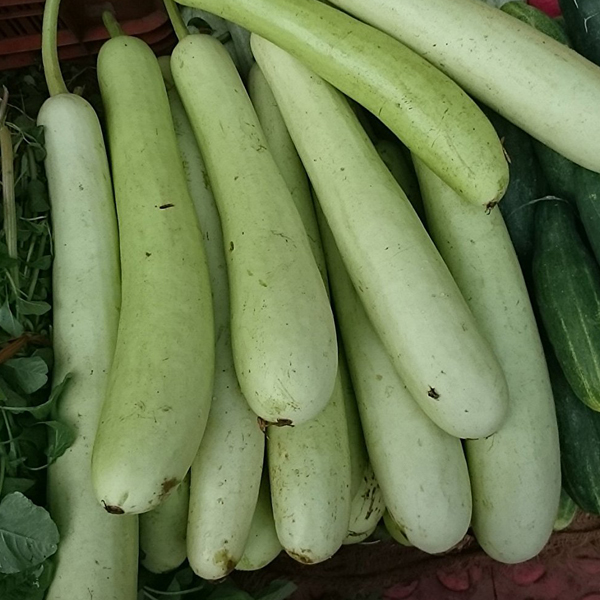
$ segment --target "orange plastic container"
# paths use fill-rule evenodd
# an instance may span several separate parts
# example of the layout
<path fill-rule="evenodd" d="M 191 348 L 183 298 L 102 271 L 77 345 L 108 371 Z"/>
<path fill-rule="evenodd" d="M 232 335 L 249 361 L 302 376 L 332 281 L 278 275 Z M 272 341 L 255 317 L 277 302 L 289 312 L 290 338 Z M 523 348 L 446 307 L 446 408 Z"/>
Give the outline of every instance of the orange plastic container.
<path fill-rule="evenodd" d="M 111 9 L 127 34 L 134 35 L 144 40 L 158 53 L 163 53 L 171 49 L 176 43 L 176 38 L 161 0 L 63 0 L 60 13 L 58 39 L 60 59 L 65 60 L 96 54 L 104 41 L 108 38 L 108 34 L 102 23 L 101 16 L 103 11 Z M 40 58 L 42 19 L 45 0 L 0 0 L 0 70 L 13 69 L 30 65 Z"/>

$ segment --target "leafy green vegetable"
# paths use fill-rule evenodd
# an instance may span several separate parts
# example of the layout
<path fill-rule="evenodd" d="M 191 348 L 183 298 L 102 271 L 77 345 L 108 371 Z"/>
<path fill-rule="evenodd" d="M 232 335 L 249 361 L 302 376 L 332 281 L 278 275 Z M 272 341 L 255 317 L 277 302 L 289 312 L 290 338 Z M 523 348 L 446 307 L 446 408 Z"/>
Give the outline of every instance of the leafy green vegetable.
<path fill-rule="evenodd" d="M 49 428 L 50 432 L 48 436 L 48 446 L 46 451 L 50 464 L 63 455 L 68 448 L 72 445 L 76 437 L 74 430 L 69 426 L 58 421 L 47 421 L 42 423 Z"/>
<path fill-rule="evenodd" d="M 48 365 L 41 357 L 37 356 L 26 357 L 11 359 L 5 362 L 5 367 L 10 368 L 13 372 L 20 387 L 25 393 L 30 394 L 42 388 L 48 382 Z"/>
<path fill-rule="evenodd" d="M 0 504 L 0 573 L 7 574 L 16 573 L 30 569 L 39 565 L 56 552 L 59 539 L 58 529 L 45 509 L 37 506 L 22 494 L 17 491 L 4 498 Z"/>
<path fill-rule="evenodd" d="M 48 560 L 38 566 L 15 574 L 7 575 L 0 575 L 0 597 L 3 600 L 43 600 L 46 592 L 52 580 L 54 570 L 53 563 Z"/>

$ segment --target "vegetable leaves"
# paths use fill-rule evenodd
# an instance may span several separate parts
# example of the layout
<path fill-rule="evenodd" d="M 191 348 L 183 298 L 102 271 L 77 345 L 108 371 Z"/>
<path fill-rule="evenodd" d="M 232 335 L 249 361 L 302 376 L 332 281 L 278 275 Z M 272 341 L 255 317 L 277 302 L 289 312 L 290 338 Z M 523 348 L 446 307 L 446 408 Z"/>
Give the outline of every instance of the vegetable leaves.
<path fill-rule="evenodd" d="M 5 497 L 0 504 L 0 573 L 11 574 L 37 567 L 56 551 L 59 539 L 58 530 L 47 511 L 36 505 L 19 492 L 15 492 Z"/>

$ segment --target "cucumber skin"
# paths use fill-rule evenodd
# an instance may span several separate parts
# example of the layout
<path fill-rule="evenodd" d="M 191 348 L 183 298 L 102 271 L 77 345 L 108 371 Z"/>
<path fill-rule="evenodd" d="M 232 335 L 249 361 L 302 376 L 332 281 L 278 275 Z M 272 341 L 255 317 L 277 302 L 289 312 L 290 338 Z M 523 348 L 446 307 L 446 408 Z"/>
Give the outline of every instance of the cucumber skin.
<path fill-rule="evenodd" d="M 596 64 L 600 66 L 600 19 L 598 15 L 600 11 L 600 0 L 559 0 L 562 13 L 566 26 L 574 45 L 575 49 L 581 54 Z"/>
<path fill-rule="evenodd" d="M 241 25 L 286 50 L 343 93 L 357 101 L 375 114 L 416 154 L 450 185 L 470 201 L 483 207 L 500 200 L 508 183 L 508 167 L 499 141 L 491 125 L 476 105 L 451 78 L 447 77 L 416 53 L 384 33 L 316 0 L 186 0 L 186 4 L 207 10 Z"/>
<path fill-rule="evenodd" d="M 132 515 L 116 519 L 104 511 L 95 498 L 90 467 L 93 442 L 105 394 L 116 341 L 120 300 L 120 282 L 117 226 L 109 167 L 100 123 L 92 107 L 81 96 L 61 94 L 46 101 L 38 114 L 38 124 L 44 127 L 46 156 L 45 163 L 51 205 L 54 248 L 53 279 L 53 306 L 54 386 L 70 372 L 72 376 L 58 404 L 58 418 L 79 433 L 75 442 L 48 470 L 48 499 L 50 512 L 58 527 L 61 539 L 56 556 L 56 570 L 46 600 L 69 600 L 93 595 L 106 600 L 135 600 L 137 596 L 138 518 Z"/>
<path fill-rule="evenodd" d="M 584 511 L 600 515 L 600 414 L 590 409 L 580 401 L 567 381 L 553 352 L 549 350 L 547 354 L 553 388 L 559 428 L 563 482 L 564 489 L 577 505 Z"/>
<path fill-rule="evenodd" d="M 533 265 L 533 279 L 537 304 L 546 332 L 567 380 L 581 401 L 594 410 L 600 411 L 600 363 L 598 352 L 600 345 L 600 322 L 597 317 L 600 310 L 600 269 L 591 253 L 584 244 L 577 229 L 575 210 L 565 201 L 549 200 L 539 203 L 536 212 L 536 246 Z"/>
<path fill-rule="evenodd" d="M 122 276 L 122 304 L 116 348 L 92 459 L 92 470 L 97 497 L 110 513 L 143 513 L 157 506 L 184 477 L 192 464 L 205 428 L 211 401 L 214 372 L 214 321 L 208 268 L 200 230 L 187 186 L 162 75 L 156 58 L 149 46 L 137 38 L 119 36 L 104 43 L 98 58 L 98 76 L 106 114 L 119 229 Z"/>

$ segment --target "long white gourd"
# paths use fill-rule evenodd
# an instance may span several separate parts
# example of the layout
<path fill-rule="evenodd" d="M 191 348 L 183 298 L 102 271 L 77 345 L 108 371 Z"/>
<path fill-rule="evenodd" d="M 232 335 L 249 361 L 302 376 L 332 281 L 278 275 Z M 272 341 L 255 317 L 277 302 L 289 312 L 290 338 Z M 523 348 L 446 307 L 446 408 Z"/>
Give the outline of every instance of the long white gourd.
<path fill-rule="evenodd" d="M 190 123 L 173 81 L 168 57 L 161 57 L 159 61 L 165 78 L 174 126 L 190 192 L 202 230 L 209 268 L 214 308 L 216 345 L 213 399 L 205 433 L 191 470 L 191 488 L 187 532 L 187 552 L 190 565 L 197 574 L 205 579 L 216 580 L 225 577 L 242 557 L 254 515 L 263 465 L 265 440 L 255 415 L 248 405 L 239 387 L 232 357 L 227 270 L 219 213 L 209 184 L 207 172 Z"/>
<path fill-rule="evenodd" d="M 490 123 L 473 101 L 449 78 L 417 54 L 391 37 L 318 0 L 184 0 L 184 4 L 204 9 L 241 25 L 286 50 L 338 89 L 367 108 L 380 119 L 414 152 L 454 189 L 482 207 L 500 200 L 508 182 L 508 168 L 498 137 Z"/>
<path fill-rule="evenodd" d="M 261 483 L 258 500 L 252 522 L 251 528 L 242 559 L 237 563 L 236 570 L 245 571 L 254 571 L 262 569 L 270 563 L 281 553 L 283 549 L 278 539 L 274 521 L 268 476 L 266 468 Z"/>
<path fill-rule="evenodd" d="M 337 366 L 337 352 L 334 323 L 326 292 L 298 211 L 270 152 L 258 119 L 238 74 L 227 52 L 217 40 L 207 35 L 190 35 L 178 43 L 172 61 L 173 75 L 203 155 L 221 218 L 230 286 L 233 353 L 237 375 L 243 393 L 253 410 L 266 421 L 299 424 L 316 416 L 327 405 L 333 389 Z"/>
<path fill-rule="evenodd" d="M 80 96 L 68 93 L 61 76 L 56 49 L 56 32 L 60 0 L 49 0 L 45 6 L 43 42 L 44 65 L 51 96 L 39 111 L 38 122 L 44 129 L 46 157 L 45 164 L 51 206 L 54 249 L 53 276 L 53 306 L 54 386 L 68 374 L 72 375 L 58 405 L 58 418 L 77 432 L 75 443 L 48 469 L 48 499 L 50 512 L 58 527 L 60 535 L 54 578 L 47 594 L 47 600 L 70 600 L 92 596 L 109 600 L 135 600 L 137 596 L 138 520 L 135 516 L 116 518 L 106 513 L 97 502 L 92 485 L 91 453 L 116 342 L 120 302 L 120 276 L 117 226 L 109 167 L 100 124 L 92 106 Z"/>
<path fill-rule="evenodd" d="M 159 574 L 171 571 L 179 567 L 187 559 L 186 542 L 186 535 L 189 501 L 189 475 L 176 488 L 157 508 L 140 515 L 140 536 L 141 564 L 150 572 Z"/>
<path fill-rule="evenodd" d="M 473 530 L 483 549 L 496 560 L 507 563 L 521 562 L 536 556 L 546 544 L 552 532 L 560 498 L 561 480 L 558 434 L 553 397 L 543 350 L 530 300 L 516 254 L 500 212 L 496 211 L 489 215 L 481 214 L 457 195 L 417 159 L 415 163 L 420 182 L 430 231 L 480 325 L 499 358 L 508 382 L 510 398 L 508 418 L 498 433 L 484 439 L 466 441 L 466 450 L 473 492 Z"/>
<path fill-rule="evenodd" d="M 490 435 L 500 427 L 506 415 L 507 391 L 503 374 L 489 344 L 481 334 L 477 324 L 449 271 L 403 192 L 380 158 L 349 106 L 340 93 L 290 55 L 266 40 L 252 35 L 252 45 L 257 61 L 270 84 L 293 140 L 307 171 L 356 289 L 394 364 L 414 398 L 429 417 L 443 429 L 457 437 L 474 438 Z"/>
<path fill-rule="evenodd" d="M 415 402 L 398 375 L 384 347 L 370 322 L 348 275 L 332 235 L 322 215 L 317 210 L 324 245 L 337 317 L 351 374 L 370 460 L 382 492 L 385 506 L 413 545 L 428 553 L 438 553 L 448 550 L 460 541 L 467 531 L 471 518 L 471 492 L 467 467 L 460 440 L 444 432 L 427 417 Z"/>
<path fill-rule="evenodd" d="M 333 394 L 326 408 L 312 420 L 294 427 L 269 426 L 267 433 L 267 452 L 273 510 L 277 535 L 285 551 L 297 561 L 306 564 L 315 564 L 330 558 L 341 546 L 348 532 L 351 504 L 351 460 L 342 384 L 338 375 Z"/>
<path fill-rule="evenodd" d="M 98 57 L 98 75 L 105 108 L 119 225 L 122 274 L 122 308 L 115 356 L 94 449 L 92 467 L 97 497 L 110 513 L 141 513 L 153 509 L 183 480 L 197 452 L 208 418 L 214 378 L 214 327 L 210 283 L 202 236 L 187 185 L 175 134 L 166 91 L 158 62 L 150 47 L 137 38 L 120 35 L 104 44 Z"/>
<path fill-rule="evenodd" d="M 267 446 L 276 528 L 281 542 L 288 553 L 301 562 L 312 563 L 321 562 L 333 554 L 342 543 L 347 531 L 353 494 L 353 478 L 357 489 L 364 458 L 360 444 L 360 425 L 356 420 L 348 424 L 348 382 L 342 379 L 343 359 L 339 359 L 334 393 L 327 407 L 306 424 L 293 428 L 269 428 Z M 250 94 L 270 149 L 291 194 L 311 243 L 311 248 L 325 284 L 327 280 L 324 256 L 308 180 L 268 83 L 256 65 L 250 73 Z"/>
<path fill-rule="evenodd" d="M 585 168 L 600 172 L 600 112 L 597 107 L 600 94 L 600 68 L 571 49 L 507 14 L 478 0 L 332 0 L 333 4 L 395 37 L 447 74 L 468 92 L 543 143 Z"/>

